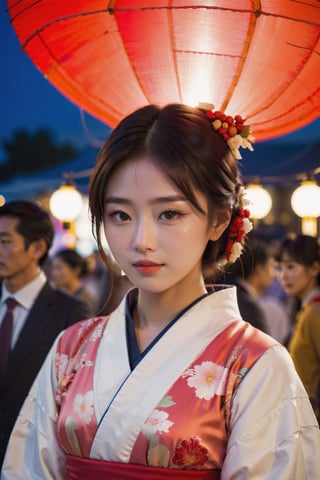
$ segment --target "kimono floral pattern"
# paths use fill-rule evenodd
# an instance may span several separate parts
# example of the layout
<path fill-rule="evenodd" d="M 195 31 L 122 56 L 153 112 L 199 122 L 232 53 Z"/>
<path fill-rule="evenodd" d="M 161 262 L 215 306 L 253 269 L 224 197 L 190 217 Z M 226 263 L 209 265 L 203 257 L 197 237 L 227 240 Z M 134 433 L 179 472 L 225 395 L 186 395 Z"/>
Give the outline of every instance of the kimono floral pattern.
<path fill-rule="evenodd" d="M 188 467 L 189 468 L 203 466 L 208 459 L 208 449 L 201 445 L 200 439 L 194 436 L 191 439 L 182 441 L 179 447 L 177 447 L 174 454 L 172 459 L 172 463 L 178 466 Z"/>
<path fill-rule="evenodd" d="M 149 466 L 195 469 L 202 467 L 208 462 L 208 450 L 199 436 L 195 435 L 180 440 L 172 453 L 162 440 L 170 433 L 170 429 L 174 426 L 174 420 L 166 410 L 175 405 L 179 400 L 175 401 L 172 396 L 166 395 L 151 413 L 143 425 L 142 432 L 148 439 L 149 443 L 147 458 Z M 228 369 L 211 361 L 203 360 L 185 371 L 182 375 L 180 381 L 185 380 L 184 385 L 193 392 L 193 396 L 205 402 L 212 400 L 214 396 L 220 396 L 224 395 L 228 373 Z"/>
<path fill-rule="evenodd" d="M 98 318 L 81 322 L 69 330 L 70 334 L 65 339 L 73 341 L 74 337 L 78 339 L 77 347 L 67 355 L 59 345 L 56 355 L 55 360 L 56 371 L 58 382 L 56 393 L 56 401 L 58 409 L 61 409 L 62 414 L 59 418 L 58 430 L 59 436 L 67 452 L 73 455 L 82 456 L 87 453 L 81 442 L 83 436 L 82 432 L 88 428 L 92 432 L 96 430 L 96 425 L 94 415 L 94 396 L 92 383 L 88 390 L 88 380 L 92 381 L 95 353 L 104 329 L 106 320 Z"/>
<path fill-rule="evenodd" d="M 68 355 L 59 351 L 59 347 L 56 354 L 55 361 L 55 366 L 58 383 L 56 395 L 57 404 L 60 405 L 62 400 L 73 381 L 77 373 L 81 368 L 88 367 L 93 367 L 93 361 L 87 358 L 87 346 L 92 342 L 96 342 L 102 337 L 104 326 L 104 322 L 101 322 L 101 318 L 95 318 L 79 322 L 78 322 L 76 331 L 72 338 L 76 337 L 78 341 L 74 350 Z"/>
<path fill-rule="evenodd" d="M 168 432 L 170 427 L 173 425 L 173 421 L 168 420 L 168 413 L 164 411 L 158 410 L 160 409 L 155 409 L 148 418 L 145 423 L 142 429 L 143 433 L 147 436 L 153 435 L 159 432 Z"/>
<path fill-rule="evenodd" d="M 216 411 L 218 406 L 225 421 L 229 421 L 230 413 L 230 403 L 234 389 L 245 375 L 248 369 L 243 368 L 236 372 L 232 372 L 232 366 L 237 361 L 242 350 L 240 344 L 230 351 L 228 357 L 224 360 L 225 366 L 208 359 L 208 353 L 198 358 L 195 363 L 185 370 L 175 384 L 175 389 L 170 391 L 159 403 L 146 420 L 142 428 L 142 433 L 148 441 L 147 448 L 147 465 L 168 468 L 181 468 L 189 470 L 203 468 L 210 463 L 209 448 L 206 440 L 199 435 L 200 431 L 188 432 L 189 436 L 182 437 L 180 430 L 175 445 L 169 446 L 174 431 L 180 429 L 176 408 L 181 404 L 181 397 L 190 405 L 190 415 L 192 411 L 192 406 L 197 404 L 201 412 L 205 412 L 206 420 L 212 416 L 212 420 Z M 187 416 L 188 408 L 184 407 Z"/>
<path fill-rule="evenodd" d="M 168 433 L 173 423 L 169 418 L 169 413 L 168 413 L 160 408 L 167 408 L 176 404 L 172 400 L 171 396 L 165 396 L 162 400 L 152 412 L 146 420 L 142 428 L 142 434 L 148 439 L 149 445 L 147 453 L 147 464 L 151 466 L 167 467 L 170 459 L 170 452 L 165 446 L 159 443 L 158 434 Z"/>
<path fill-rule="evenodd" d="M 187 370 L 183 377 L 189 377 L 187 381 L 188 386 L 195 389 L 195 394 L 198 398 L 207 400 L 211 399 L 215 395 L 222 395 L 224 392 L 228 369 L 218 365 L 211 361 L 204 361 L 199 365 L 195 365 L 194 368 Z"/>
<path fill-rule="evenodd" d="M 217 472 L 221 469 L 226 449 L 231 411 L 232 398 L 236 390 L 249 369 L 273 341 L 267 342 L 264 336 L 244 322 L 235 322 L 226 329 L 197 356 L 175 380 L 158 403 L 150 412 L 141 427 L 131 447 L 129 463 L 184 470 L 211 470 Z M 94 364 L 101 336 L 107 321 L 101 318 L 96 321 L 72 327 L 62 337 L 57 349 L 56 368 L 58 382 L 57 399 L 58 419 L 57 430 L 59 443 L 67 454 L 89 457 L 93 441 L 99 427 L 95 416 L 93 384 Z M 74 344 L 75 338 L 79 339 L 75 349 Z"/>
<path fill-rule="evenodd" d="M 94 410 L 93 403 L 93 392 L 94 391 L 90 390 L 83 395 L 80 393 L 77 394 L 73 402 L 73 409 L 75 413 L 79 416 L 79 418 L 87 424 L 89 424 L 90 421 Z"/>

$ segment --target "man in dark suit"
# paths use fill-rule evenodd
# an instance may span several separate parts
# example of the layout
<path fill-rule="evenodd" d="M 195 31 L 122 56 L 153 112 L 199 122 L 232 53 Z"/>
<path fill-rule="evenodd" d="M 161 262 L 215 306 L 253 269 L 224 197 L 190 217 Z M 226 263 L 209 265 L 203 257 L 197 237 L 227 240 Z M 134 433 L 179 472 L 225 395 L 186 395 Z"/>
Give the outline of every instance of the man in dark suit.
<path fill-rule="evenodd" d="M 48 352 L 59 333 L 72 324 L 89 316 L 86 305 L 78 300 L 52 287 L 48 282 L 42 267 L 46 260 L 54 238 L 54 227 L 47 212 L 34 203 L 25 201 L 12 201 L 0 207 L 0 276 L 2 283 L 0 290 L 0 347 L 1 351 L 0 390 L 0 467 L 1 467 L 9 438 L 20 409 L 37 374 Z M 10 338 L 8 342 L 8 354 L 3 359 L 8 328 L 3 334 L 7 318 L 7 301 L 9 297 L 16 302 L 11 319 Z"/>

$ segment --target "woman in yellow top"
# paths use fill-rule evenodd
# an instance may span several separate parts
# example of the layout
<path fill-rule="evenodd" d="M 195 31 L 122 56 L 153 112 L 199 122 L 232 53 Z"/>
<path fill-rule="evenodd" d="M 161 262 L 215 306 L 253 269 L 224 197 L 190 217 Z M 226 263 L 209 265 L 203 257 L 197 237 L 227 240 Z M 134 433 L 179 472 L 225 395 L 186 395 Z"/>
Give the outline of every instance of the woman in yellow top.
<path fill-rule="evenodd" d="M 320 248 L 316 238 L 306 235 L 299 235 L 293 239 L 286 239 L 282 244 L 280 250 L 280 280 L 287 293 L 296 297 L 301 303 L 301 308 L 299 312 L 289 345 L 289 350 L 297 371 L 309 395 L 317 417 L 320 422 L 319 407 L 320 359 Z"/>

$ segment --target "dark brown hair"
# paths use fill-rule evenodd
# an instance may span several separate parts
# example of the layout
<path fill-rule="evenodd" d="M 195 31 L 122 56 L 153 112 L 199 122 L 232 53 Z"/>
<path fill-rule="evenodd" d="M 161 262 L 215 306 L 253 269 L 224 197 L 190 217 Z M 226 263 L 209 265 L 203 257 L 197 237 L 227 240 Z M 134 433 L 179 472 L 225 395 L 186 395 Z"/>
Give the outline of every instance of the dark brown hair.
<path fill-rule="evenodd" d="M 73 270 L 78 270 L 79 274 L 79 278 L 80 277 L 88 272 L 87 266 L 87 262 L 85 258 L 73 249 L 67 248 L 65 249 L 59 250 L 54 256 L 54 258 L 58 258 L 59 259 L 66 264 Z"/>
<path fill-rule="evenodd" d="M 300 234 L 292 238 L 286 238 L 280 246 L 279 251 L 277 256 L 277 260 L 281 262 L 285 253 L 288 255 L 291 260 L 304 266 L 308 267 L 312 266 L 316 262 L 320 262 L 320 247 L 317 238 L 313 237 L 309 235 Z M 320 285 L 320 273 L 317 277 L 317 284 Z"/>
<path fill-rule="evenodd" d="M 214 215 L 221 219 L 225 218 L 231 206 L 235 215 L 239 205 L 239 189 L 241 184 L 236 162 L 225 141 L 213 128 L 209 120 L 201 109 L 179 104 L 170 104 L 162 108 L 152 105 L 141 108 L 124 118 L 112 132 L 99 154 L 89 184 L 89 204 L 93 226 L 93 233 L 97 240 L 99 250 L 104 260 L 108 261 L 104 252 L 100 237 L 104 212 L 104 195 L 109 180 L 117 168 L 128 160 L 148 155 L 168 178 L 198 210 L 202 211 L 196 199 L 194 191 L 199 191 L 206 197 L 208 204 L 208 226 Z M 202 261 L 204 275 L 216 268 L 215 262 L 225 251 L 228 233 L 226 233 L 216 242 L 209 241 L 204 253 Z"/>

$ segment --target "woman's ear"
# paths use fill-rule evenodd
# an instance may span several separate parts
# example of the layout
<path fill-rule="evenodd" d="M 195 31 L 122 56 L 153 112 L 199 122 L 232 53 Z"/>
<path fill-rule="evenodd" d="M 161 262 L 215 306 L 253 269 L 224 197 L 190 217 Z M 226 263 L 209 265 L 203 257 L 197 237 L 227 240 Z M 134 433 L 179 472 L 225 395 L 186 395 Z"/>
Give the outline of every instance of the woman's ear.
<path fill-rule="evenodd" d="M 209 234 L 209 238 L 211 241 L 215 241 L 219 239 L 222 235 L 228 226 L 229 226 L 231 217 L 232 210 L 231 208 L 226 211 L 227 212 L 220 213 L 214 221 L 210 229 Z"/>
<path fill-rule="evenodd" d="M 320 262 L 316 261 L 309 267 L 309 271 L 311 272 L 312 276 L 317 277 L 319 275 L 320 271 Z"/>

